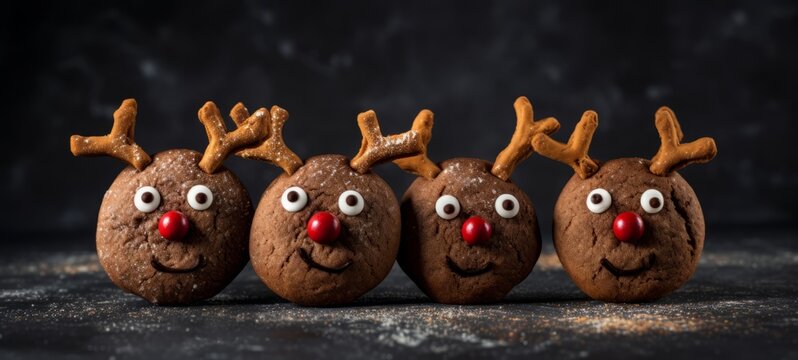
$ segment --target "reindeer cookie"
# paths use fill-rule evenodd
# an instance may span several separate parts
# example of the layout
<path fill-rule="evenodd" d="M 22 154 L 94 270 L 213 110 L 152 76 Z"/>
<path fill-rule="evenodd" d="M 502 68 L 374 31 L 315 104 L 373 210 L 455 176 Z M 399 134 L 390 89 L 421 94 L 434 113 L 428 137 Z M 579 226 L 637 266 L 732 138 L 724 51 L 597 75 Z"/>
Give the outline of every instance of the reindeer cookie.
<path fill-rule="evenodd" d="M 398 249 L 401 229 L 398 202 L 392 190 L 384 180 L 368 170 L 375 164 L 421 153 L 431 125 L 427 120 L 427 112 L 420 113 L 411 130 L 399 135 L 382 136 L 375 113 L 371 110 L 358 115 L 358 123 L 363 135 L 363 141 L 359 153 L 351 160 L 341 155 L 323 155 L 312 157 L 303 162 L 298 156 L 286 147 L 280 134 L 288 115 L 287 111 L 275 106 L 271 110 L 273 136 L 257 146 L 238 152 L 240 157 L 270 161 L 282 168 L 285 172 L 272 182 L 262 196 L 254 216 L 250 239 L 250 254 L 253 267 L 259 277 L 270 289 L 283 298 L 298 304 L 310 306 L 325 306 L 349 303 L 378 285 L 392 269 Z M 245 119 L 246 113 L 236 116 Z"/>
<path fill-rule="evenodd" d="M 592 136 L 598 124 L 597 113 L 586 111 L 567 143 L 561 144 L 542 134 L 534 136 L 533 146 L 540 154 L 571 166 L 576 173 L 565 186 L 555 206 L 553 234 L 555 249 L 565 270 L 580 289 L 594 299 L 613 302 L 638 302 L 655 300 L 681 287 L 695 271 L 703 248 L 705 227 L 702 209 L 692 187 L 675 171 L 689 164 L 707 162 L 718 153 L 712 138 L 702 138 L 688 144 L 680 144 L 683 134 L 674 114 L 668 107 L 657 110 L 655 122 L 661 141 L 661 148 L 650 161 L 639 158 L 621 158 L 600 164 L 587 155 Z"/>
<path fill-rule="evenodd" d="M 459 304 L 486 303 L 499 301 L 516 285 L 529 275 L 541 252 L 540 234 L 534 206 L 525 193 L 508 179 L 518 164 L 532 154 L 531 138 L 537 133 L 553 133 L 560 126 L 553 118 L 534 122 L 532 106 L 527 98 L 519 97 L 514 105 L 517 116 L 517 127 L 510 143 L 498 156 L 493 165 L 483 160 L 464 158 L 455 158 L 436 165 L 427 158 L 425 153 L 412 158 L 394 161 L 402 168 L 419 175 L 406 192 L 402 201 L 402 241 L 398 260 L 401 267 L 425 294 L 437 302 Z"/>
<path fill-rule="evenodd" d="M 247 241 L 253 212 L 248 193 L 236 176 L 221 165 L 226 156 L 237 149 L 260 141 L 267 136 L 267 109 L 260 109 L 242 122 L 237 130 L 228 134 L 217 107 L 210 101 L 198 112 L 208 134 L 209 144 L 204 154 L 182 149 L 164 151 L 151 157 L 134 142 L 134 127 L 138 107 L 134 99 L 124 101 L 114 114 L 114 124 L 110 134 L 102 137 L 82 137 L 74 134 L 71 139 L 71 152 L 77 156 L 109 155 L 131 164 L 122 171 L 105 194 L 99 213 L 96 236 L 99 261 L 113 282 L 121 288 L 156 304 L 183 304 L 212 297 L 223 289 L 242 269 L 248 260 Z M 235 109 L 244 109 L 239 103 Z"/>

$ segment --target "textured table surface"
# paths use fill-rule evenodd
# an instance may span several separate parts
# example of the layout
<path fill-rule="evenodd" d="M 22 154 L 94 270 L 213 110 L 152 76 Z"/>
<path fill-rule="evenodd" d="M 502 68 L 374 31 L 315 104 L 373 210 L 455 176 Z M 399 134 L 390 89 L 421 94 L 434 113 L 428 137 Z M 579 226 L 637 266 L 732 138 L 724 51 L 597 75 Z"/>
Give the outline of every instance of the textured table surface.
<path fill-rule="evenodd" d="M 282 301 L 261 284 L 249 267 L 222 293 L 209 301 L 186 307 L 155 307 L 114 287 L 99 266 L 90 239 L 67 239 L 60 243 L 30 239 L 6 239 L 6 243 L 33 244 L 12 246 L 0 256 L 0 359 L 36 357 L 153 358 L 207 358 L 367 358 L 371 359 L 444 357 L 627 358 L 645 356 L 656 358 L 798 358 L 798 240 L 792 230 L 755 235 L 735 234 L 709 236 L 697 274 L 685 287 L 658 302 L 645 304 L 606 304 L 586 299 L 568 279 L 550 248 L 546 249 L 532 274 L 508 296 L 504 303 L 486 306 L 449 306 L 430 303 L 398 268 L 378 287 L 352 306 L 333 308 L 303 308 Z"/>

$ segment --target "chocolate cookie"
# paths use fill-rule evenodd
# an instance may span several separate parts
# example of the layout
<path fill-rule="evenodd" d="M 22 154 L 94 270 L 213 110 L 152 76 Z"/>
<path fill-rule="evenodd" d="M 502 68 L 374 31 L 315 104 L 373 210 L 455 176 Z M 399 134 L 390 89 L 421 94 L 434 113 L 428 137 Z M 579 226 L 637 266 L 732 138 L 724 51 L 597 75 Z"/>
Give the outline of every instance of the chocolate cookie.
<path fill-rule="evenodd" d="M 526 278 L 536 263 L 541 250 L 540 234 L 534 207 L 524 192 L 509 180 L 510 175 L 518 164 L 533 153 L 530 141 L 534 134 L 555 132 L 558 126 L 554 118 L 533 122 L 531 103 L 523 96 L 514 102 L 519 123 L 510 145 L 500 153 L 494 165 L 482 160 L 463 158 L 450 159 L 435 167 L 426 157 L 414 159 L 414 163 L 405 160 L 397 161 L 400 166 L 419 175 L 406 192 L 402 201 L 402 239 L 398 261 L 401 267 L 423 292 L 437 302 L 456 304 L 489 303 L 499 301 L 516 285 Z"/>
<path fill-rule="evenodd" d="M 281 166 L 285 172 L 271 183 L 262 196 L 256 211 L 250 236 L 250 254 L 253 267 L 263 282 L 278 295 L 294 303 L 311 306 L 324 306 L 344 304 L 351 302 L 378 285 L 389 273 L 395 260 L 399 245 L 400 229 L 399 205 L 391 188 L 377 175 L 368 170 L 373 164 L 405 156 L 416 156 L 421 150 L 424 127 L 417 127 L 400 135 L 382 137 L 373 111 L 360 114 L 358 121 L 364 136 L 363 148 L 351 161 L 341 155 L 323 155 L 310 158 L 303 162 L 281 142 L 280 131 L 289 114 L 284 110 L 273 106 L 272 136 L 262 144 L 238 153 L 245 158 L 266 160 Z"/>
<path fill-rule="evenodd" d="M 409 188 L 402 199 L 402 243 L 398 261 L 401 267 L 423 292 L 437 302 L 456 304 L 486 303 L 499 301 L 516 285 L 526 278 L 537 261 L 541 250 L 540 234 L 534 207 L 524 192 L 511 182 L 502 180 L 491 174 L 491 163 L 477 159 L 457 158 L 441 162 L 442 171 L 433 179 L 417 178 Z M 466 235 L 468 226 L 480 227 L 484 234 Z"/>
<path fill-rule="evenodd" d="M 374 173 L 359 174 L 350 167 L 348 159 L 340 155 L 324 155 L 310 158 L 292 175 L 282 174 L 265 191 L 257 208 L 250 236 L 250 251 L 253 268 L 266 285 L 278 295 L 295 303 L 306 305 L 333 305 L 351 302 L 377 285 L 387 276 L 395 260 L 400 238 L 399 204 L 386 182 Z M 322 230 L 323 234 L 315 234 L 311 225 L 314 221 L 322 227 L 327 227 L 328 220 L 337 230 Z"/>
<path fill-rule="evenodd" d="M 263 110 L 242 122 L 239 130 L 228 134 L 214 104 L 208 103 L 200 111 L 200 119 L 206 126 L 211 144 L 204 155 L 190 150 L 168 150 L 150 157 L 132 141 L 136 109 L 135 101 L 127 99 L 115 114 L 115 123 L 111 134 L 103 137 L 72 137 L 72 150 L 75 155 L 96 155 L 107 154 L 124 160 L 132 164 L 121 172 L 106 193 L 99 212 L 96 236 L 99 261 L 113 282 L 121 288 L 156 304 L 183 304 L 211 297 L 218 293 L 242 270 L 248 259 L 248 236 L 253 212 L 248 193 L 235 175 L 220 165 L 229 151 L 259 140 L 266 135 Z"/>
<path fill-rule="evenodd" d="M 692 189 L 678 173 L 672 173 L 667 176 L 657 176 L 648 171 L 649 161 L 636 158 L 627 158 L 608 161 L 601 165 L 597 173 L 584 181 L 575 175 L 565 186 L 555 206 L 553 235 L 555 248 L 564 268 L 579 288 L 594 299 L 609 301 L 644 301 L 657 299 L 682 286 L 695 271 L 704 243 L 704 217 L 698 200 Z M 632 221 L 642 220 L 642 237 L 621 242 L 614 234 L 613 223 L 623 221 L 619 216 L 628 212 L 634 214 Z M 607 206 L 603 212 L 593 213 Z M 660 211 L 649 213 L 653 208 Z"/>
<path fill-rule="evenodd" d="M 708 162 L 717 152 L 713 139 L 704 138 L 688 144 L 680 144 L 682 134 L 675 117 L 668 108 L 658 110 L 656 122 L 664 145 L 653 161 L 636 158 L 615 159 L 601 164 L 587 157 L 587 147 L 598 122 L 596 113 L 586 111 L 568 145 L 559 144 L 548 138 L 536 137 L 533 142 L 536 150 L 542 154 L 571 165 L 577 172 L 565 186 L 555 206 L 553 234 L 555 249 L 565 270 L 578 287 L 589 296 L 598 300 L 616 302 L 636 302 L 656 300 L 681 287 L 695 271 L 703 248 L 705 227 L 702 210 L 694 191 L 675 169 L 693 162 Z M 564 147 L 572 151 L 558 151 Z"/>
<path fill-rule="evenodd" d="M 122 171 L 106 193 L 99 214 L 97 228 L 97 249 L 100 262 L 112 281 L 120 287 L 153 303 L 166 304 L 181 304 L 212 297 L 223 289 L 241 271 L 248 260 L 247 245 L 253 210 L 247 190 L 231 172 L 223 168 L 210 175 L 197 168 L 202 155 L 192 150 L 168 150 L 155 155 L 151 164 L 141 172 L 129 167 Z M 177 232 L 186 231 L 184 235 L 176 234 L 164 238 L 165 219 L 175 222 L 187 222 Z"/>

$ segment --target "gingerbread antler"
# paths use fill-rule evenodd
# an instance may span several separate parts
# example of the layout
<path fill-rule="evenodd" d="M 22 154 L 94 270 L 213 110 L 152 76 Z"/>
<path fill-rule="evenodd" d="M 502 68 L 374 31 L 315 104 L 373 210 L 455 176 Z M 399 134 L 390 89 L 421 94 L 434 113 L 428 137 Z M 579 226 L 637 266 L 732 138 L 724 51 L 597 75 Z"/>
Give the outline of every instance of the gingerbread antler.
<path fill-rule="evenodd" d="M 651 160 L 650 171 L 655 174 L 661 176 L 682 168 L 693 163 L 704 163 L 710 161 L 717 153 L 717 148 L 713 139 L 708 137 L 704 137 L 689 143 L 681 144 L 683 138 L 683 134 L 677 119 L 673 111 L 670 108 L 662 106 L 656 113 L 655 118 L 655 124 L 661 140 L 661 145 L 657 153 Z"/>
<path fill-rule="evenodd" d="M 416 175 L 421 176 L 427 179 L 433 179 L 440 173 L 441 169 L 427 157 L 427 148 L 432 135 L 431 131 L 433 124 L 433 119 L 434 115 L 430 110 L 424 109 L 418 114 L 413 123 L 411 131 L 418 133 L 422 147 L 422 152 L 414 156 L 394 160 L 392 161 L 403 170 Z"/>
<path fill-rule="evenodd" d="M 588 151 L 593 135 L 598 124 L 598 114 L 591 110 L 584 112 L 581 119 L 575 128 L 567 143 L 563 144 L 554 140 L 545 134 L 537 134 L 532 141 L 532 145 L 537 152 L 544 156 L 571 166 L 576 173 L 580 178 L 585 179 L 593 175 L 598 170 L 598 166 L 597 162 L 589 157 Z"/>
<path fill-rule="evenodd" d="M 228 132 L 218 108 L 214 103 L 209 101 L 199 110 L 198 115 L 200 121 L 205 127 L 209 143 L 198 166 L 206 173 L 213 173 L 219 168 L 226 157 L 231 153 L 264 139 L 269 134 L 265 118 L 269 113 L 265 108 L 261 108 L 241 123 L 235 131 Z"/>
<path fill-rule="evenodd" d="M 277 106 L 272 106 L 270 113 L 268 132 L 266 140 L 256 146 L 240 150 L 236 154 L 237 156 L 248 159 L 261 160 L 273 163 L 283 169 L 288 175 L 292 175 L 303 163 L 301 159 L 291 150 L 285 144 L 282 135 L 282 129 L 289 116 L 288 112 L 284 109 Z M 247 118 L 249 117 L 249 113 L 242 103 L 239 103 L 231 110 L 230 115 L 238 126 L 242 126 Z"/>
<path fill-rule="evenodd" d="M 531 141 L 536 134 L 551 134 L 557 131 L 561 125 L 553 118 L 548 118 L 538 121 L 534 121 L 533 116 L 533 107 L 529 100 L 524 95 L 515 100 L 514 106 L 517 118 L 517 125 L 514 133 L 508 146 L 500 152 L 496 159 L 492 168 L 491 173 L 496 176 L 505 181 L 509 179 L 512 173 L 520 162 L 528 158 L 533 152 Z"/>
<path fill-rule="evenodd" d="M 402 158 L 415 156 L 426 152 L 426 146 L 424 140 L 429 141 L 432 123 L 422 120 L 414 124 L 413 128 L 401 134 L 391 135 L 384 137 L 381 132 L 376 113 L 372 110 L 358 114 L 358 124 L 363 136 L 361 147 L 358 153 L 350 162 L 350 167 L 360 173 L 365 173 L 374 165 L 381 162 L 390 161 Z M 427 115 L 418 114 L 417 120 Z"/>
<path fill-rule="evenodd" d="M 78 135 L 71 136 L 70 141 L 71 152 L 76 156 L 95 156 L 108 155 L 124 161 L 133 166 L 140 171 L 144 169 L 151 161 L 149 155 L 139 146 L 134 141 L 134 130 L 137 111 L 137 104 L 135 99 L 126 99 L 114 113 L 114 123 L 111 131 L 108 135 L 85 137 Z"/>

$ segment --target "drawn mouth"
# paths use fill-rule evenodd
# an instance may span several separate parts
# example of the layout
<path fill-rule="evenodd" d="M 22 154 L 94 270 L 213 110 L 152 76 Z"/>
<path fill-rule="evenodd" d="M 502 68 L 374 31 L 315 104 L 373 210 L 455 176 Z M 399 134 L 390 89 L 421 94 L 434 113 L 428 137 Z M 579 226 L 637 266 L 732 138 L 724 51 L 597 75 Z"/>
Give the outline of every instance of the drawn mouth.
<path fill-rule="evenodd" d="M 609 259 L 603 258 L 600 262 L 601 265 L 616 277 L 625 276 L 634 276 L 639 274 L 651 268 L 654 264 L 656 258 L 654 253 L 647 257 L 648 261 L 644 261 L 640 267 L 632 269 L 622 269 L 617 267 L 608 260 Z"/>
<path fill-rule="evenodd" d="M 204 257 L 200 254 L 195 264 L 188 268 L 175 268 L 162 264 L 158 261 L 154 255 L 152 256 L 151 261 L 151 266 L 155 269 L 160 272 L 171 273 L 187 273 L 192 272 L 206 265 Z"/>
<path fill-rule="evenodd" d="M 464 269 L 459 266 L 448 256 L 446 258 L 448 267 L 455 273 L 463 277 L 471 277 L 481 275 L 488 272 L 492 270 L 494 264 L 490 262 L 482 268 L 478 269 Z"/>
<path fill-rule="evenodd" d="M 352 260 L 347 260 L 343 265 L 336 267 L 331 267 L 325 266 L 314 261 L 310 255 L 304 249 L 300 248 L 298 251 L 301 259 L 311 267 L 325 272 L 331 273 L 338 274 L 342 272 L 352 265 Z"/>

